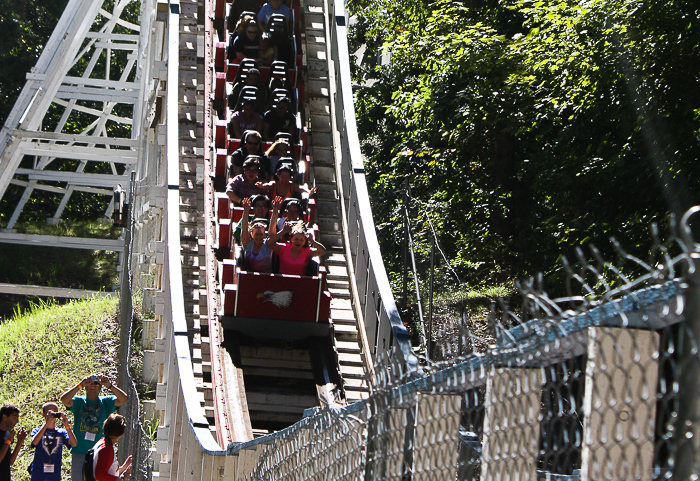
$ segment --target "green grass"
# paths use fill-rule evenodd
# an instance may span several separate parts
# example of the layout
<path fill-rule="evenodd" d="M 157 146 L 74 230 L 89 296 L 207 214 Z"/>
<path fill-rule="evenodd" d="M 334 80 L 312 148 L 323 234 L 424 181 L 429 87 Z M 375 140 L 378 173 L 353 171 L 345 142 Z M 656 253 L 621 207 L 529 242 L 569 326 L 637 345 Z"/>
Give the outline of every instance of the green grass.
<path fill-rule="evenodd" d="M 14 317 L 0 324 L 0 403 L 11 402 L 20 407 L 21 417 L 19 425 L 30 431 L 33 427 L 42 426 L 41 405 L 48 401 L 58 402 L 59 396 L 89 373 L 104 372 L 115 380 L 117 367 L 115 363 L 118 341 L 116 314 L 119 301 L 115 298 L 101 298 L 91 300 L 73 301 L 61 306 L 44 304 L 33 308 L 23 315 Z M 28 481 L 27 468 L 33 457 L 28 438 L 15 465 L 13 481 Z M 69 479 L 70 455 L 64 449 L 63 470 L 63 479 Z"/>
<path fill-rule="evenodd" d="M 507 284 L 495 286 L 484 286 L 475 288 L 457 289 L 434 294 L 433 305 L 433 335 L 434 347 L 431 357 L 432 361 L 440 361 L 452 359 L 460 353 L 464 355 L 475 350 L 479 352 L 484 352 L 492 340 L 487 320 L 492 302 L 499 297 L 508 298 L 513 295 L 513 286 Z M 424 300 L 424 319 L 428 320 L 428 301 L 427 296 Z M 463 311 L 466 323 L 464 327 L 460 327 L 460 316 Z M 474 336 L 470 340 L 466 334 L 467 329 Z M 460 337 L 463 341 L 460 347 Z"/>

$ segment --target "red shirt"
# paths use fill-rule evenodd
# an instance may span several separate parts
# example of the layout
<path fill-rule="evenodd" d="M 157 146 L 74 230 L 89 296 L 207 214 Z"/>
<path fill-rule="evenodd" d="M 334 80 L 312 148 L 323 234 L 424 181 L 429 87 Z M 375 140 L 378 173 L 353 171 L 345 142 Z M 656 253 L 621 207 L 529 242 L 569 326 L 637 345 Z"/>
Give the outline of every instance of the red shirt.
<path fill-rule="evenodd" d="M 119 467 L 113 444 L 108 438 L 103 438 L 94 446 L 93 469 L 93 473 L 96 481 L 120 481 L 121 479 L 117 473 Z"/>

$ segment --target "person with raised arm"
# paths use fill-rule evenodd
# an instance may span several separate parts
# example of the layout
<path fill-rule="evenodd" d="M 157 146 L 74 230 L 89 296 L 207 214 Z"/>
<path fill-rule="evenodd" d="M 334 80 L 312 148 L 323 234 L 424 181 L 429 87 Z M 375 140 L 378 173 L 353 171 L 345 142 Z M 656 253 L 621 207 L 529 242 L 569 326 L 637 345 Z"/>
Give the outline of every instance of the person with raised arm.
<path fill-rule="evenodd" d="M 132 470 L 132 456 L 129 456 L 123 464 L 119 467 L 115 446 L 126 430 L 126 421 L 124 417 L 113 412 L 104 422 L 102 429 L 104 436 L 96 445 L 94 449 L 93 462 L 92 468 L 94 477 L 96 481 L 120 481 L 129 477 Z"/>
<path fill-rule="evenodd" d="M 263 220 L 266 224 L 270 218 L 270 199 L 264 194 L 259 194 L 248 197 L 253 214 L 248 216 L 248 221 L 251 222 L 255 219 Z M 232 235 L 237 243 L 241 243 L 241 236 L 243 229 L 243 220 L 246 215 L 242 215 L 240 220 L 235 224 Z"/>
<path fill-rule="evenodd" d="M 245 199 L 242 201 L 244 210 L 242 218 L 241 245 L 242 243 L 245 261 L 250 269 L 255 272 L 264 273 L 271 273 L 272 267 L 272 250 L 265 243 L 266 229 L 267 225 L 263 220 L 254 218 L 251 223 L 249 216 L 251 205 L 250 199 Z M 273 226 L 276 221 L 276 215 L 273 215 L 273 220 L 269 223 Z M 279 212 L 279 204 L 276 205 L 275 212 Z"/>
<path fill-rule="evenodd" d="M 12 404 L 7 403 L 0 407 L 0 442 L 3 442 L 0 446 L 0 481 L 11 481 L 11 467 L 14 463 L 22 447 L 27 435 L 26 431 L 22 428 L 16 431 L 15 428 L 19 421 L 19 415 L 20 411 L 18 407 Z M 13 451 L 12 443 L 16 438 L 16 444 Z"/>
<path fill-rule="evenodd" d="M 297 275 L 302 276 L 306 275 L 308 265 L 312 257 L 325 255 L 327 249 L 321 244 L 313 239 L 312 235 L 306 232 L 303 220 L 291 223 L 286 221 L 282 230 L 267 240 L 267 244 L 275 253 L 279 255 L 280 263 L 279 272 L 282 274 Z M 277 243 L 285 234 L 289 234 L 290 238 L 289 243 Z"/>
<path fill-rule="evenodd" d="M 73 412 L 74 418 L 75 433 L 78 443 L 75 447 L 71 448 L 72 461 L 71 468 L 71 481 L 83 481 L 83 466 L 85 459 L 85 454 L 92 448 L 102 435 L 102 429 L 105 419 L 119 407 L 125 404 L 128 400 L 127 394 L 103 374 L 94 374 L 86 377 L 76 385 L 65 392 L 60 398 L 61 403 Z M 103 386 L 112 393 L 111 395 L 99 396 Z M 86 394 L 82 396 L 76 395 L 84 387 Z"/>
<path fill-rule="evenodd" d="M 58 405 L 53 402 L 47 402 L 42 407 L 42 414 L 45 420 L 43 426 L 34 428 L 31 433 L 32 439 L 31 445 L 35 449 L 33 461 L 31 465 L 30 481 L 60 481 L 62 461 L 63 446 L 67 444 L 74 448 L 77 444 L 77 439 L 71 428 L 66 414 L 58 411 Z M 56 423 L 59 418 L 64 428 L 56 428 Z"/>

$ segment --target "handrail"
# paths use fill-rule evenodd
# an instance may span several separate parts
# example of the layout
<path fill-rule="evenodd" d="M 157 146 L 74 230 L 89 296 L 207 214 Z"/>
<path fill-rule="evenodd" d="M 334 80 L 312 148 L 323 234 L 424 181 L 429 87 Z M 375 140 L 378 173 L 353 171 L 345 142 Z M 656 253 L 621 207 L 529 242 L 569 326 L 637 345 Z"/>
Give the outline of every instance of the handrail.
<path fill-rule="evenodd" d="M 402 360 L 408 372 L 415 372 L 419 369 L 417 359 L 411 347 L 410 338 L 398 312 L 380 251 L 371 209 L 355 117 L 347 37 L 347 21 L 343 2 L 328 0 L 330 7 L 327 12 L 330 38 L 330 64 L 336 69 L 329 73 L 335 84 L 332 88 L 335 95 L 336 108 L 331 111 L 335 126 L 340 133 L 335 139 L 334 150 L 339 167 L 342 190 L 344 221 L 348 230 L 357 226 L 357 235 L 349 236 L 352 264 L 355 269 L 355 285 L 367 333 L 371 359 L 375 363 L 382 354 L 392 349 Z"/>
<path fill-rule="evenodd" d="M 166 153 L 167 185 L 166 220 L 167 224 L 166 255 L 169 287 L 166 304 L 169 308 L 166 313 L 170 318 L 177 377 L 189 427 L 204 455 L 224 456 L 227 452 L 221 449 L 209 429 L 209 424 L 198 398 L 194 372 L 190 351 L 185 311 L 180 252 L 181 250 L 180 238 L 179 145 L 178 103 L 179 49 L 179 23 L 180 7 L 179 0 L 171 0 L 169 6 L 168 29 L 168 52 L 166 106 Z"/>

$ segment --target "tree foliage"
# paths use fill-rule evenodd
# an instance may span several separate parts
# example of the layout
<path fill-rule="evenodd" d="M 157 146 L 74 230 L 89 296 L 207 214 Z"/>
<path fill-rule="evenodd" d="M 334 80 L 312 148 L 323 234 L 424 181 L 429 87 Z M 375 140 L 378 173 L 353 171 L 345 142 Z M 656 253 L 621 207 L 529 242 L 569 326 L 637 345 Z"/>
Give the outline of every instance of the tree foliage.
<path fill-rule="evenodd" d="M 427 207 L 451 262 L 472 282 L 525 276 L 552 270 L 559 255 L 592 242 L 604 249 L 610 236 L 620 237 L 637 255 L 644 255 L 651 243 L 647 228 L 651 222 L 665 223 L 669 213 L 679 213 L 698 201 L 700 177 L 695 166 L 700 153 L 700 81 L 696 66 L 700 63 L 700 11 L 694 1 L 648 0 L 470 0 L 376 1 L 352 0 L 349 5 L 358 20 L 353 29 L 353 43 L 367 45 L 366 61 L 354 68 L 358 122 L 372 192 L 380 197 L 398 189 L 407 178 L 413 195 Z M 389 221 L 398 217 L 395 204 L 374 206 Z"/>

